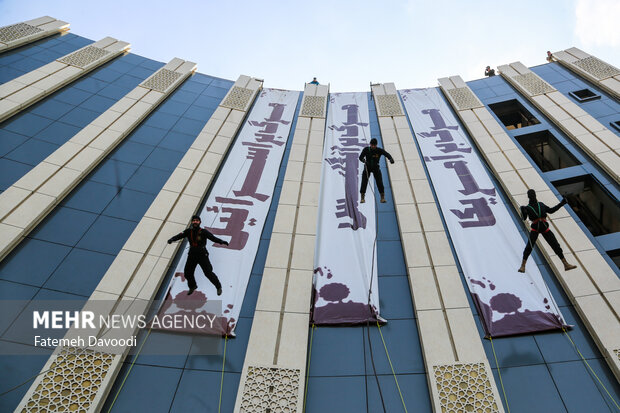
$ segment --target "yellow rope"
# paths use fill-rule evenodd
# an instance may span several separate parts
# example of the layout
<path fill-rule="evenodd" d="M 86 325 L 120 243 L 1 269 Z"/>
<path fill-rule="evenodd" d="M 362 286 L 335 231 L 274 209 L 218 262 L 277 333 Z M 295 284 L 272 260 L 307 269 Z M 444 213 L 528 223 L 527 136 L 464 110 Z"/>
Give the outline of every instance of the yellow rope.
<path fill-rule="evenodd" d="M 310 362 L 312 350 L 312 346 L 314 331 L 316 327 L 314 323 L 312 326 L 311 333 L 311 338 L 309 347 L 309 352 L 307 366 L 306 380 L 304 394 L 304 401 L 303 410 L 305 413 L 307 397 L 307 393 L 309 377 L 309 372 Z"/>
<path fill-rule="evenodd" d="M 221 411 L 221 407 L 223 388 L 224 374 L 227 344 L 227 338 L 228 336 L 226 334 L 225 338 L 225 342 L 222 367 L 221 381 L 219 397 L 218 409 L 218 413 Z"/>
<path fill-rule="evenodd" d="M 389 364 L 398 390 L 403 407 L 406 413 L 407 413 L 407 410 L 403 396 L 395 373 L 384 338 L 381 329 L 379 322 L 377 320 L 377 325 L 384 347 Z"/>
<path fill-rule="evenodd" d="M 564 327 L 562 330 L 573 346 L 579 355 L 590 371 L 594 376 L 600 384 L 614 404 L 619 411 L 620 407 L 616 401 L 604 385 L 601 380 L 594 371 L 590 365 L 580 351 Z"/>
<path fill-rule="evenodd" d="M 510 410 L 503 382 L 500 369 L 497 358 L 493 342 L 492 337 L 489 337 L 491 343 L 494 356 L 497 369 L 504 398 L 508 412 L 509 413 L 510 413 Z"/>
<path fill-rule="evenodd" d="M 124 378 L 112 402 L 108 411 L 108 413 L 110 413 L 114 404 L 124 385 L 126 380 L 128 377 L 141 351 L 151 332 L 152 328 L 149 328 L 149 329 L 145 338 L 141 344 L 139 349 L 132 362 L 129 369 Z"/>

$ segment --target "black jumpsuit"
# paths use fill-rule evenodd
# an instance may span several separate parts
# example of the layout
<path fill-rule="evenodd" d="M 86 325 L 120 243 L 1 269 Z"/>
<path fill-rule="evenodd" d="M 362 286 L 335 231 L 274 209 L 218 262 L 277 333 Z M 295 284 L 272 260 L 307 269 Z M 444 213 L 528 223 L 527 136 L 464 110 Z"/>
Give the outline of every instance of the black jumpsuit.
<path fill-rule="evenodd" d="M 565 259 L 561 248 L 555 236 L 549 227 L 549 225 L 546 221 L 547 214 L 552 214 L 558 210 L 567 203 L 564 198 L 559 204 L 551 208 L 550 208 L 541 202 L 534 203 L 530 203 L 526 206 L 521 206 L 522 219 L 524 220 L 528 218 L 532 221 L 529 239 L 525 247 L 523 254 L 523 260 L 527 260 L 537 239 L 539 234 L 542 234 L 545 239 L 560 259 Z"/>
<path fill-rule="evenodd" d="M 220 244 L 224 244 L 224 241 L 216 237 L 206 229 L 198 227 L 196 228 L 189 228 L 178 234 L 170 238 L 169 242 L 176 241 L 184 238 L 188 238 L 190 245 L 188 253 L 187 261 L 184 268 L 184 275 L 187 280 L 189 288 L 193 290 L 197 288 L 194 273 L 196 266 L 200 265 L 205 275 L 209 280 L 217 289 L 221 289 L 221 284 L 213 269 L 208 257 L 208 253 L 206 249 L 206 243 L 207 239 Z"/>
<path fill-rule="evenodd" d="M 370 147 L 365 147 L 362 151 L 359 157 L 359 161 L 364 162 L 365 167 L 361 182 L 360 193 L 365 194 L 370 174 L 373 174 L 380 194 L 384 194 L 384 188 L 382 180 L 382 176 L 379 163 L 381 155 L 383 155 L 393 163 L 393 159 L 389 153 L 383 149 L 378 147 L 374 149 Z"/>

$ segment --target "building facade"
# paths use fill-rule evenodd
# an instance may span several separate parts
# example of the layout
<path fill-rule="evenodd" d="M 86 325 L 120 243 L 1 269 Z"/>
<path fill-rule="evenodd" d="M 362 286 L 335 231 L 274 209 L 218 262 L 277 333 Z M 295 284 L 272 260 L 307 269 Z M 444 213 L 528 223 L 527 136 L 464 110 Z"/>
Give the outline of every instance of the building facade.
<path fill-rule="evenodd" d="M 77 346 L 37 347 L 19 326 L 31 323 L 33 305 L 46 301 L 111 302 L 110 315 L 129 302 L 145 314 L 153 311 L 152 302 L 165 299 L 184 255 L 184 243 L 167 247 L 166 240 L 186 227 L 191 215 L 209 207 L 209 193 L 223 176 L 222 168 L 236 154 L 232 149 L 266 91 L 261 80 L 244 75 L 231 81 L 199 73 L 194 63 L 176 58 L 166 64 L 130 53 L 128 43 L 109 37 L 96 42 L 67 32 L 67 24 L 49 17 L 0 28 L 0 294 L 3 308 L 0 327 L 0 411 L 278 411 L 337 412 L 420 411 L 615 412 L 620 401 L 620 185 L 620 70 L 576 48 L 554 53 L 554 62 L 530 68 L 518 63 L 498 67 L 501 75 L 466 82 L 457 76 L 439 79 L 439 87 L 429 88 L 456 123 L 436 124 L 434 131 L 462 131 L 495 189 L 493 201 L 507 205 L 508 220 L 517 230 L 524 246 L 528 233 L 519 212 L 528 188 L 536 189 L 539 199 L 551 206 L 565 197 L 569 204 L 552 216 L 551 224 L 568 260 L 579 267 L 566 273 L 556 253 L 542 240 L 529 259 L 570 328 L 487 339 L 483 312 L 470 291 L 463 255 L 439 200 L 440 189 L 420 140 L 431 136 L 411 115 L 406 85 L 377 84 L 364 94 L 358 106 L 367 106 L 368 122 L 351 121 L 344 126 L 365 125 L 370 135 L 394 157 L 394 164 L 381 163 L 386 204 L 368 193 L 367 202 L 376 202 L 376 281 L 383 325 L 315 326 L 310 321 L 313 296 L 314 252 L 320 203 L 324 137 L 334 126 L 329 117 L 337 102 L 326 85 L 306 84 L 296 102 L 286 136 L 278 136 L 284 149 L 243 295 L 233 337 L 216 340 L 217 354 L 200 354 L 192 334 L 173 334 L 146 328 L 120 332 L 138 337 L 133 354 Z M 175 348 L 170 354 L 149 354 L 150 345 Z M 226 285 L 226 268 L 215 268 Z"/>

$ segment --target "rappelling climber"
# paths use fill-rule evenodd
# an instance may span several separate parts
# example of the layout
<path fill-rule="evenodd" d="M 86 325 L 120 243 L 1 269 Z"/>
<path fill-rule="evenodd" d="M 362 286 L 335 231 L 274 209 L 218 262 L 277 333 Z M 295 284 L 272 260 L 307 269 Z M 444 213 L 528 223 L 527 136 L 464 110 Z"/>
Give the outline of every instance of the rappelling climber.
<path fill-rule="evenodd" d="M 200 227 L 201 219 L 198 215 L 193 215 L 191 221 L 191 226 L 182 232 L 172 237 L 168 240 L 168 244 L 180 240 L 184 238 L 188 238 L 190 245 L 186 263 L 184 269 L 184 275 L 187 280 L 189 289 L 187 294 L 191 295 L 197 287 L 194 274 L 195 268 L 199 263 L 205 275 L 216 288 L 218 296 L 222 294 L 222 287 L 217 275 L 213 272 L 213 268 L 210 262 L 206 246 L 207 239 L 220 244 L 228 246 L 229 243 L 216 237 L 206 229 Z"/>
<path fill-rule="evenodd" d="M 549 226 L 546 219 L 548 214 L 554 213 L 567 203 L 565 198 L 558 204 L 554 207 L 550 208 L 543 203 L 537 201 L 536 192 L 532 189 L 528 189 L 527 194 L 529 201 L 528 205 L 520 207 L 522 218 L 523 220 L 530 219 L 531 223 L 531 230 L 523 254 L 523 258 L 521 266 L 517 271 L 524 273 L 527 260 L 539 235 L 542 234 L 545 239 L 564 264 L 565 272 L 576 268 L 576 266 L 568 263 L 556 238 Z"/>
<path fill-rule="evenodd" d="M 394 164 L 394 160 L 390 154 L 381 148 L 377 147 L 377 139 L 373 138 L 370 141 L 370 146 L 363 149 L 359 157 L 359 161 L 364 162 L 364 171 L 362 175 L 361 188 L 360 187 L 361 198 L 360 203 L 365 203 L 365 194 L 370 174 L 373 173 L 377 187 L 380 193 L 381 198 L 380 202 L 385 204 L 384 188 L 379 164 L 381 155 L 383 155 L 389 160 L 391 164 Z"/>

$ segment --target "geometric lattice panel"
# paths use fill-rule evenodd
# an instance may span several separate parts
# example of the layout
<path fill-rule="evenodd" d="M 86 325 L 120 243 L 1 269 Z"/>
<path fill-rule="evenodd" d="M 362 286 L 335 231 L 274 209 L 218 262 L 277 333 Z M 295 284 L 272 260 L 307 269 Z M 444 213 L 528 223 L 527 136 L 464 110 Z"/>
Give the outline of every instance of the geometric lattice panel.
<path fill-rule="evenodd" d="M 167 88 L 171 86 L 178 78 L 182 76 L 181 73 L 176 72 L 165 69 L 160 69 L 151 77 L 141 84 L 141 86 L 157 91 L 161 92 L 165 92 Z"/>
<path fill-rule="evenodd" d="M 434 366 L 434 375 L 440 400 L 441 409 L 445 412 L 482 412 L 486 413 L 499 412 L 497 401 L 495 399 L 489 378 L 484 363 L 471 363 L 469 364 L 460 364 L 442 365 Z"/>
<path fill-rule="evenodd" d="M 58 59 L 58 61 L 66 64 L 81 68 L 84 68 L 90 64 L 103 57 L 111 53 L 110 52 L 100 48 L 92 46 L 89 46 L 70 54 L 62 59 Z"/>
<path fill-rule="evenodd" d="M 375 97 L 379 116 L 402 116 L 403 114 L 398 98 L 396 94 L 391 94 L 387 95 L 379 95 Z"/>
<path fill-rule="evenodd" d="M 43 31 L 39 28 L 25 23 L 20 23 L 12 25 L 3 27 L 0 28 L 0 42 L 6 43 Z"/>
<path fill-rule="evenodd" d="M 512 78 L 520 85 L 520 86 L 526 90 L 533 96 L 552 92 L 557 90 L 533 73 L 529 72 L 524 74 L 520 74 Z"/>
<path fill-rule="evenodd" d="M 620 75 L 620 70 L 611 65 L 604 62 L 593 56 L 590 56 L 574 62 L 574 64 L 597 79 L 602 80 L 613 76 Z"/>
<path fill-rule="evenodd" d="M 324 118 L 325 116 L 326 97 L 320 96 L 304 96 L 303 101 L 302 108 L 300 116 L 307 117 L 313 117 Z"/>
<path fill-rule="evenodd" d="M 267 367 L 249 366 L 241 403 L 240 411 L 244 412 L 259 413 L 269 412 L 273 413 L 286 412 L 293 412 L 297 411 L 300 379 L 300 369 L 273 368 Z"/>
<path fill-rule="evenodd" d="M 22 412 L 39 412 L 46 411 L 59 412 L 72 411 L 81 412 L 88 410 L 102 383 L 115 356 L 111 354 L 103 353 L 81 348 L 69 347 L 62 350 L 58 355 L 48 371 L 44 374 L 43 379 L 30 398 Z"/>
<path fill-rule="evenodd" d="M 226 98 L 221 104 L 221 106 L 239 110 L 244 111 L 248 104 L 254 92 L 252 89 L 235 86 L 234 85 L 231 91 Z"/>
<path fill-rule="evenodd" d="M 620 359 L 620 349 L 616 349 L 615 351 L 614 349 L 614 352 L 616 356 L 616 359 L 617 357 L 619 361 Z"/>
<path fill-rule="evenodd" d="M 457 107 L 458 110 L 462 110 L 471 109 L 484 106 L 479 100 L 472 92 L 468 87 L 462 87 L 460 88 L 449 89 L 448 92 Z"/>

